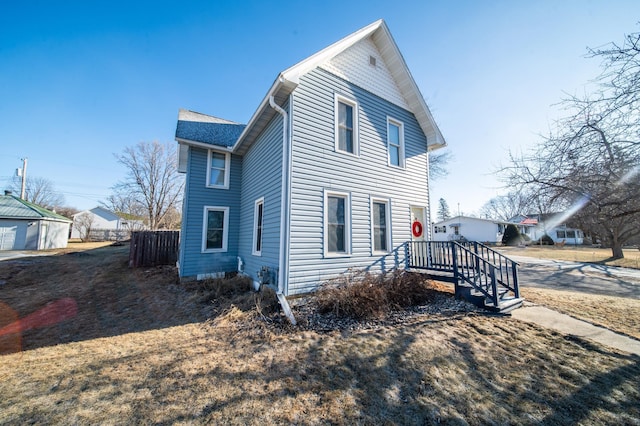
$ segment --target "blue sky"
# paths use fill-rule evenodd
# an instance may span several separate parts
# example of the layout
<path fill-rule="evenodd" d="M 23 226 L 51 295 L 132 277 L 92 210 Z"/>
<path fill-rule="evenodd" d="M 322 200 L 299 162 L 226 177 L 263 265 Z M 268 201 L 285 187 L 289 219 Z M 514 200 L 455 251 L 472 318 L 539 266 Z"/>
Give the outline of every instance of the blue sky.
<path fill-rule="evenodd" d="M 499 164 L 506 162 L 508 149 L 519 150 L 536 143 L 560 113 L 555 105 L 565 93 L 583 93 L 587 82 L 599 74 L 599 60 L 585 59 L 586 47 L 597 47 L 611 41 L 621 42 L 625 33 L 640 31 L 640 1 L 335 1 L 241 2 L 191 1 L 172 2 L 64 1 L 3 2 L 0 19 L 0 184 L 5 187 L 24 157 L 29 157 L 28 175 L 49 178 L 66 198 L 66 204 L 81 209 L 94 207 L 111 192 L 110 188 L 126 174 L 113 155 L 141 141 L 173 142 L 178 109 L 185 108 L 246 123 L 279 72 L 331 43 L 380 18 L 385 19 L 453 154 L 448 176 L 432 184 L 432 204 L 445 197 L 453 212 L 474 213 L 482 204 L 503 191 L 494 173 Z"/>

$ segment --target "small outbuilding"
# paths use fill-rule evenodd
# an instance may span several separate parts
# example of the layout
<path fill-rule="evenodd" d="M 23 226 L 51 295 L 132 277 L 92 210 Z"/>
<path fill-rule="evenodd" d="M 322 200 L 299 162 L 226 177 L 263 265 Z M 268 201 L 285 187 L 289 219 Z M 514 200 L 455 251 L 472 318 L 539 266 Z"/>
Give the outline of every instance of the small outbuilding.
<path fill-rule="evenodd" d="M 70 226 L 72 221 L 63 216 L 32 203 L 23 200 L 7 191 L 0 197 L 0 250 L 39 250 L 61 248 L 66 248 L 68 239 Z"/>
<path fill-rule="evenodd" d="M 126 239 L 130 238 L 131 231 L 144 230 L 146 227 L 142 220 L 133 218 L 129 215 L 114 212 L 99 206 L 92 209 L 79 212 L 72 216 L 73 220 L 70 237 L 72 239 L 78 239 L 99 241 L 118 240 Z"/>
<path fill-rule="evenodd" d="M 493 244 L 501 242 L 505 230 L 508 222 L 504 221 L 462 216 L 457 216 L 440 222 L 432 224 L 432 241 L 453 241 L 462 240 L 483 242 Z"/>

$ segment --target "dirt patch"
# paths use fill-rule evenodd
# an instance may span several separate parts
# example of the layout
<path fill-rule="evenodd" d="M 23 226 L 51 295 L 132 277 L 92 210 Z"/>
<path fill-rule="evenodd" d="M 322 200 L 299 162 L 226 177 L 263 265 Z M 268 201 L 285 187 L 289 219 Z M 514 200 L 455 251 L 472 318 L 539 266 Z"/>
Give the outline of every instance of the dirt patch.
<path fill-rule="evenodd" d="M 133 270 L 128 267 L 128 245 L 115 247 L 110 246 L 80 251 L 76 248 L 64 253 L 0 262 L 0 281 L 6 282 L 1 288 L 0 298 L 6 311 L 12 312 L 21 318 L 33 315 L 56 301 L 72 299 L 77 307 L 77 312 L 72 319 L 41 327 L 34 327 L 22 334 L 22 347 L 26 350 L 45 346 L 110 336 L 195 322 L 205 321 L 211 311 L 208 306 L 194 306 L 190 299 L 193 295 L 177 284 L 177 274 L 174 267 L 141 268 Z"/>

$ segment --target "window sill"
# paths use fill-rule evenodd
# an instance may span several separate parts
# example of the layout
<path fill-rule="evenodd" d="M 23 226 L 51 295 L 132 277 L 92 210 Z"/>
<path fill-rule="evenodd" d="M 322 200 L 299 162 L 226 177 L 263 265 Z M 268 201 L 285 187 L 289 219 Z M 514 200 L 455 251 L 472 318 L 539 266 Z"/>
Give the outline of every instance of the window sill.
<path fill-rule="evenodd" d="M 336 259 L 337 258 L 349 258 L 353 255 L 350 253 L 325 253 L 324 256 L 324 258 Z"/>
<path fill-rule="evenodd" d="M 399 165 L 401 166 L 395 165 L 388 163 L 388 167 L 396 169 L 405 170 L 406 170 L 406 166 L 404 165 Z"/>
<path fill-rule="evenodd" d="M 359 153 L 352 153 L 350 152 L 337 149 L 335 149 L 334 152 L 341 154 L 352 156 L 356 158 L 360 158 L 360 157 Z"/>
<path fill-rule="evenodd" d="M 209 249 L 203 250 L 200 252 L 204 254 L 217 253 L 225 253 L 229 250 L 222 248 L 224 249 Z"/>
<path fill-rule="evenodd" d="M 227 190 L 229 189 L 229 185 L 228 184 L 226 185 L 205 185 L 206 188 L 211 189 L 222 189 Z"/>

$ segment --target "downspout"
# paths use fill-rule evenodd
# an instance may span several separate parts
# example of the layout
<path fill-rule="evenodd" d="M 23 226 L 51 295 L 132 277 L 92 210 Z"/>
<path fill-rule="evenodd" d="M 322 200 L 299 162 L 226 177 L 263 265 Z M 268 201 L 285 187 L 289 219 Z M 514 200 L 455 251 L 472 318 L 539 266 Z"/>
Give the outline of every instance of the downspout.
<path fill-rule="evenodd" d="M 273 94 L 269 98 L 269 105 L 282 116 L 283 120 L 282 170 L 281 179 L 282 184 L 281 199 L 280 249 L 278 276 L 278 282 L 276 294 L 286 316 L 293 325 L 296 325 L 296 321 L 284 294 L 285 282 L 287 275 L 288 241 L 289 213 L 288 209 L 289 203 L 289 158 L 289 116 L 287 112 L 276 103 Z"/>

